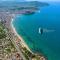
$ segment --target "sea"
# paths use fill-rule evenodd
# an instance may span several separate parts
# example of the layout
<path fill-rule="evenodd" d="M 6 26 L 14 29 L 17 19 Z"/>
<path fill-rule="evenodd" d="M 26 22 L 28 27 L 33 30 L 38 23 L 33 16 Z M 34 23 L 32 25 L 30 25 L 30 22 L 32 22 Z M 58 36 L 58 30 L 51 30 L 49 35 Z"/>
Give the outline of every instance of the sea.
<path fill-rule="evenodd" d="M 12 23 L 16 30 L 19 35 L 23 38 L 25 42 L 31 50 L 35 53 L 43 54 L 43 55 L 47 57 L 48 60 L 60 60 L 60 3 L 58 2 L 51 3 L 50 1 L 49 6 L 40 7 L 40 11 L 41 12 L 37 11 L 33 14 L 28 15 L 30 14 L 25 15 L 27 14 L 22 15 L 24 14 L 20 15 L 22 14 L 16 16 L 16 17 Z M 43 29 L 43 33 L 41 35 L 39 32 L 39 28 Z"/>

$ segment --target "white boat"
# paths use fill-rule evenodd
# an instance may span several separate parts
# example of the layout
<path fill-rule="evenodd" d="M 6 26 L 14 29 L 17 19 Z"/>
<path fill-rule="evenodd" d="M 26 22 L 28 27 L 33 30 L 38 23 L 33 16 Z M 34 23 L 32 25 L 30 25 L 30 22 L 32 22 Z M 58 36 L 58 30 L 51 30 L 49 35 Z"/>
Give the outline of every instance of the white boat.
<path fill-rule="evenodd" d="M 43 34 L 43 29 L 41 28 L 39 28 L 39 33 L 42 34 Z"/>
<path fill-rule="evenodd" d="M 55 30 L 46 29 L 40 28 L 39 29 L 39 34 L 47 33 L 50 32 L 54 32 Z"/>

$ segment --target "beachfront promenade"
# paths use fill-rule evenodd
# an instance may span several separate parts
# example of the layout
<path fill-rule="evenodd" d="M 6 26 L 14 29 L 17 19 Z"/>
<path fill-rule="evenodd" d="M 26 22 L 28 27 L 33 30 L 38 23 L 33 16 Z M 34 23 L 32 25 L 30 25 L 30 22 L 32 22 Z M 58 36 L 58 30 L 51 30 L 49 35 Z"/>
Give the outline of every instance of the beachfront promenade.
<path fill-rule="evenodd" d="M 13 34 L 15 33 L 13 33 L 11 36 L 13 35 L 13 36 L 13 40 L 11 40 L 17 50 L 23 59 L 23 60 L 27 60 L 26 59 L 22 53 L 21 50 L 16 42 L 16 39 L 17 41 L 15 34 L 14 36 Z"/>

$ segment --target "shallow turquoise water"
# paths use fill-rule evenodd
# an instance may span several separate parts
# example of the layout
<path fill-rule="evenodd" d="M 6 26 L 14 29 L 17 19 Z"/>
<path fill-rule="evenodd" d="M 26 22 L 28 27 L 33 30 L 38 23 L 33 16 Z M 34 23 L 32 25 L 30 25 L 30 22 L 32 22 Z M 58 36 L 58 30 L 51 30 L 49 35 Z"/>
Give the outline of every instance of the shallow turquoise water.
<path fill-rule="evenodd" d="M 53 3 L 52 5 L 52 3 L 48 6 L 40 8 L 41 13 L 40 11 L 40 13 L 36 12 L 35 14 L 31 15 L 23 15 L 17 16 L 15 20 L 14 19 L 13 24 L 16 29 L 16 30 L 18 33 L 19 34 L 23 37 L 24 40 L 33 52 L 40 52 L 44 54 L 46 57 L 47 55 L 48 60 L 60 60 L 60 4 L 58 3 Z M 39 35 L 39 29 L 40 27 L 44 29 L 53 30 L 55 31 L 51 32 L 45 32 L 41 35 L 40 33 Z"/>

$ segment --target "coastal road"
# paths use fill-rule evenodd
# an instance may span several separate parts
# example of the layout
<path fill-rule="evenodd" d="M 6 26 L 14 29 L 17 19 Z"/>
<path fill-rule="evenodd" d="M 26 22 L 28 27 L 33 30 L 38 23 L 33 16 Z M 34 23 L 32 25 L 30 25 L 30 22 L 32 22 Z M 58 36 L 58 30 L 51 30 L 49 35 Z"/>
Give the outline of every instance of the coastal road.
<path fill-rule="evenodd" d="M 18 46 L 14 40 L 11 40 L 17 50 L 20 54 L 23 59 L 23 60 L 27 60 L 26 59 Z"/>

